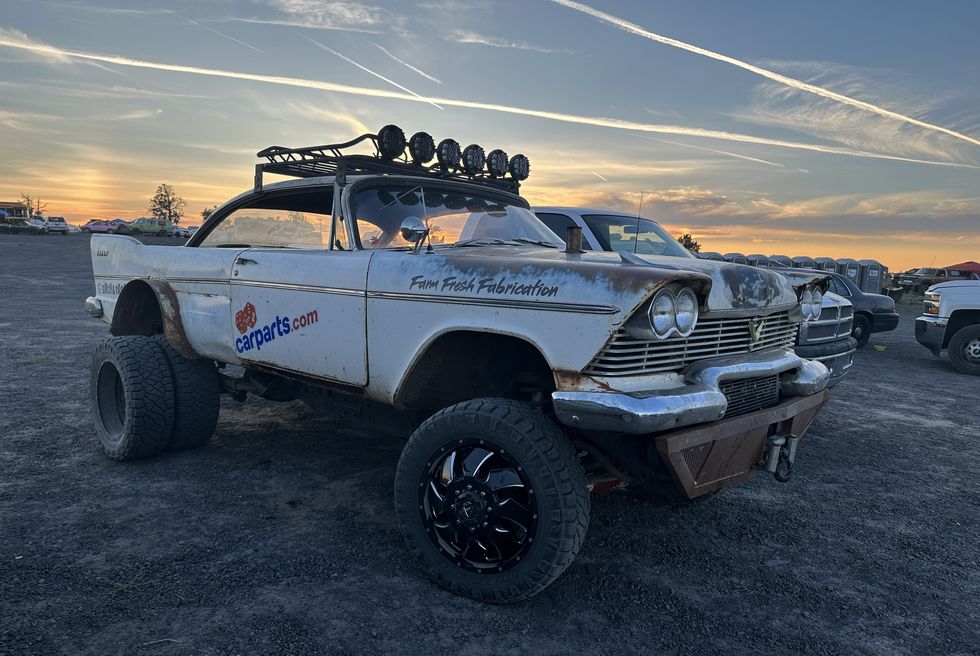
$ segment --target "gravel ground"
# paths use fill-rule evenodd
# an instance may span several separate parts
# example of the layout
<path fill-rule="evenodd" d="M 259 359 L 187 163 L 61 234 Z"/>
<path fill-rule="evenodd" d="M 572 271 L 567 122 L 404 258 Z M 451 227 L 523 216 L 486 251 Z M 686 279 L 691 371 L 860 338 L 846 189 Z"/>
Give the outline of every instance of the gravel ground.
<path fill-rule="evenodd" d="M 914 306 L 906 306 L 898 330 L 871 337 L 884 351 L 866 347 L 799 449 L 795 479 L 784 485 L 762 476 L 696 504 L 657 505 L 617 492 L 594 497 L 591 528 L 579 558 L 553 586 L 530 601 L 510 607 L 489 606 L 451 595 L 421 577 L 397 530 L 390 497 L 400 441 L 325 421 L 303 405 L 225 401 L 217 434 L 205 448 L 134 463 L 114 463 L 102 455 L 90 423 L 86 376 L 90 353 L 107 328 L 84 314 L 82 300 L 93 291 L 87 236 L 0 237 L 0 654 L 361 654 L 372 653 L 577 654 L 631 653 L 976 654 L 980 640 L 980 484 L 977 408 L 980 380 L 957 374 L 914 341 Z"/>

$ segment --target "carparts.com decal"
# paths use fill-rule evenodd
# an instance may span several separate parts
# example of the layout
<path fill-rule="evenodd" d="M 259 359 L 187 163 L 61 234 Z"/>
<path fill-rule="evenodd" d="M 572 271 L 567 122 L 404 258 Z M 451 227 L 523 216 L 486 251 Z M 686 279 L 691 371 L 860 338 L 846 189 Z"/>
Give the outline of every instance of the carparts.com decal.
<path fill-rule="evenodd" d="M 288 316 L 278 315 L 266 325 L 260 325 L 256 327 L 258 320 L 256 308 L 250 303 L 246 303 L 242 310 L 236 312 L 235 319 L 236 328 L 243 335 L 235 340 L 235 346 L 238 353 L 243 353 L 253 350 L 261 350 L 262 346 L 270 343 L 279 338 L 283 338 L 308 326 L 318 323 L 319 319 L 317 310 L 312 310 L 293 318 Z"/>

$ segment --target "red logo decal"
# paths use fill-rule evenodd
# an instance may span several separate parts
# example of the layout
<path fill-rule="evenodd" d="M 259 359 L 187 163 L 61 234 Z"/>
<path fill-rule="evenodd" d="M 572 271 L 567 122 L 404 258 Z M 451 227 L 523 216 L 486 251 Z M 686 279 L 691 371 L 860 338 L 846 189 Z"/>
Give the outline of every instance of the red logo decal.
<path fill-rule="evenodd" d="M 257 320 L 256 308 L 250 303 L 246 303 L 243 309 L 237 312 L 235 316 L 235 324 L 240 333 L 244 333 L 250 328 L 255 327 Z"/>

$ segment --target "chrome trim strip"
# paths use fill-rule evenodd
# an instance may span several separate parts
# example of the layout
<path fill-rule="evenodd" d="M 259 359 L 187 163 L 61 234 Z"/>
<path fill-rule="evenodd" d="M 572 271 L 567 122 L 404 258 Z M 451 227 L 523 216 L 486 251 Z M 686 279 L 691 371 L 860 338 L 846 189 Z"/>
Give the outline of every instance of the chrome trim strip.
<path fill-rule="evenodd" d="M 458 297 L 434 295 L 375 291 L 366 293 L 369 298 L 423 302 L 428 302 L 470 305 L 480 305 L 518 309 L 533 309 L 560 312 L 568 312 L 594 314 L 614 314 L 620 311 L 617 306 L 561 303 L 538 301 L 526 301 L 515 299 L 480 298 L 468 297 Z"/>
<path fill-rule="evenodd" d="M 347 288 L 339 288 L 281 283 L 232 279 L 229 284 L 237 286 L 245 286 L 258 287 L 296 291 L 301 291 L 317 293 L 365 297 L 365 292 Z"/>

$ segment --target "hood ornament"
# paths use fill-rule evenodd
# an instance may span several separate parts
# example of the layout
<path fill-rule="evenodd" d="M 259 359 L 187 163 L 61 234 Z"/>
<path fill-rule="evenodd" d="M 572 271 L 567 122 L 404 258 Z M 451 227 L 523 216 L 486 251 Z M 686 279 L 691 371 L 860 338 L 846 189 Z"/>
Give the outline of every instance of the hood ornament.
<path fill-rule="evenodd" d="M 750 339 L 750 346 L 756 346 L 762 337 L 762 332 L 766 322 L 766 320 L 761 318 L 759 319 L 750 319 L 748 326 Z"/>

